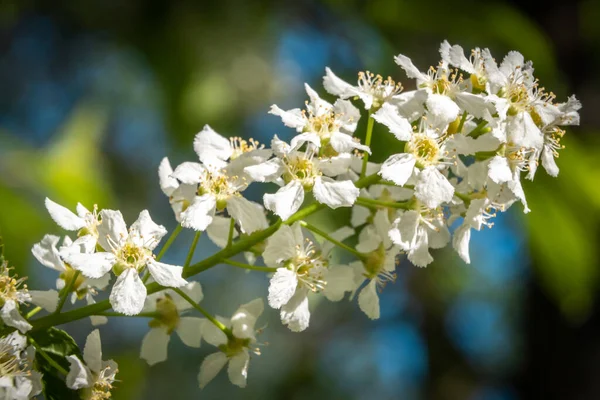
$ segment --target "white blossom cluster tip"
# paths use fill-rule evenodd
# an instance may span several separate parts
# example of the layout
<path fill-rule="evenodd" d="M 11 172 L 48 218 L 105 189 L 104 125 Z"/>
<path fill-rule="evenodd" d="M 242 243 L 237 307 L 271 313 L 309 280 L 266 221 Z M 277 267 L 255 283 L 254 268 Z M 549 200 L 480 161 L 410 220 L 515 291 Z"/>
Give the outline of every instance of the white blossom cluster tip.
<path fill-rule="evenodd" d="M 44 266 L 57 271 L 56 290 L 40 291 L 28 290 L 24 279 L 16 277 L 2 258 L 0 270 L 0 398 L 29 399 L 41 392 L 40 374 L 32 369 L 32 350 L 26 348 L 27 336 L 42 328 L 90 316 L 94 325 L 106 323 L 110 306 L 117 313 L 149 318 L 149 329 L 141 343 L 140 355 L 150 366 L 167 360 L 169 342 L 174 332 L 188 348 L 199 348 L 203 340 L 219 350 L 203 359 L 198 377 L 202 389 L 226 366 L 230 382 L 245 388 L 251 354 L 259 355 L 256 322 L 265 309 L 262 297 L 241 305 L 230 319 L 212 315 L 200 305 L 203 299 L 201 283 L 184 279 L 220 263 L 271 274 L 266 296 L 269 307 L 278 310 L 281 322 L 295 333 L 310 328 L 310 296 L 322 296 L 331 301 L 357 298 L 358 307 L 371 319 L 380 318 L 380 291 L 396 278 L 395 271 L 400 255 L 422 268 L 434 261 L 432 250 L 451 245 L 466 263 L 470 262 L 469 246 L 471 231 L 493 226 L 493 218 L 519 201 L 525 213 L 530 212 L 520 178 L 533 179 L 540 162 L 549 175 L 558 176 L 556 161 L 566 126 L 579 124 L 580 103 L 573 95 L 561 104 L 535 80 L 533 66 L 519 52 L 511 52 L 498 64 L 487 49 L 474 49 L 467 57 L 461 47 L 444 41 L 440 47 L 441 62 L 423 72 L 404 54 L 393 58 L 416 87 L 409 91 L 391 78 L 361 71 L 356 84 L 347 83 L 326 67 L 323 86 L 335 99 L 329 103 L 307 84 L 305 107 L 285 110 L 273 104 L 269 111 L 295 132 L 288 142 L 275 135 L 264 145 L 253 139 L 225 138 L 206 125 L 194 138 L 193 148 L 199 160 L 184 162 L 174 168 L 165 157 L 158 167 L 159 182 L 179 224 L 156 257 L 153 252 L 168 230 L 154 222 L 146 209 L 128 229 L 120 211 L 76 206 L 76 213 L 46 198 L 45 205 L 54 222 L 77 237 L 47 235 L 32 247 L 32 254 Z M 67 376 L 65 384 L 86 399 L 110 399 L 118 365 L 103 361 L 98 329 L 87 337 L 82 359 L 69 353 L 70 371 L 58 371 Z M 197 231 L 184 267 L 159 262 L 183 227 Z M 342 227 L 332 232 L 304 220 L 321 209 L 350 208 L 350 219 L 337 224 Z M 202 231 L 222 250 L 197 264 L 190 263 Z M 373 133 L 393 134 L 395 145 L 378 157 L 382 164 L 370 161 Z M 246 199 L 245 190 L 252 184 L 271 183 L 279 188 L 264 194 L 262 204 Z M 72 304 L 83 299 L 88 304 L 78 311 L 60 315 L 69 296 Z M 355 135 L 363 107 L 367 112 L 363 143 Z M 109 300 L 96 304 L 96 295 L 111 286 Z M 333 249 L 341 249 L 353 257 L 340 262 Z M 42 309 L 53 313 L 37 320 L 30 319 Z M 243 252 L 248 265 L 232 259 Z M 24 314 L 30 303 L 39 306 Z"/>

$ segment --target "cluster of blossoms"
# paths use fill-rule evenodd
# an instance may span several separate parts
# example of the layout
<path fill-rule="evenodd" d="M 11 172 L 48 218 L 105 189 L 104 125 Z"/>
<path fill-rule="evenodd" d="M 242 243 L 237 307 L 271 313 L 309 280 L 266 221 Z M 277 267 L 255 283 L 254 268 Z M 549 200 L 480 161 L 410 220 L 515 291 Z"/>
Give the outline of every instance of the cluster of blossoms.
<path fill-rule="evenodd" d="M 557 158 L 564 126 L 578 124 L 580 104 L 573 96 L 563 103 L 556 103 L 554 94 L 545 91 L 533 76 L 533 67 L 518 52 L 511 52 L 498 64 L 487 49 L 474 49 L 468 57 L 460 46 L 443 42 L 440 48 L 441 62 L 423 73 L 406 56 L 398 55 L 394 60 L 417 87 L 405 92 L 400 84 L 369 72 L 359 73 L 357 85 L 347 83 L 327 68 L 322 82 L 326 91 L 337 98 L 333 104 L 323 99 L 307 84 L 305 109 L 284 110 L 274 104 L 269 111 L 297 133 L 288 143 L 275 135 L 267 148 L 256 141 L 222 137 L 207 125 L 192 142 L 199 160 L 172 167 L 167 157 L 161 161 L 158 172 L 161 189 L 167 196 L 179 225 L 157 256 L 153 251 L 168 232 L 144 210 L 128 229 L 120 211 L 88 209 L 78 203 L 75 213 L 47 198 L 46 207 L 60 228 L 76 233 L 76 239 L 47 235 L 31 250 L 40 263 L 59 272 L 55 291 L 28 291 L 22 281 L 11 276 L 5 264 L 0 271 L 0 303 L 3 323 L 23 333 L 89 316 L 94 325 L 104 324 L 110 307 L 118 314 L 148 316 L 150 328 L 142 342 L 140 356 L 151 365 L 165 361 L 171 334 L 175 331 L 184 344 L 195 349 L 204 341 L 218 349 L 202 361 L 198 378 L 202 388 L 226 366 L 230 382 L 243 388 L 246 384 L 250 354 L 259 354 L 256 324 L 265 307 L 261 297 L 241 305 L 229 319 L 211 315 L 199 304 L 204 297 L 200 283 L 186 279 L 220 263 L 269 273 L 268 306 L 279 311 L 282 324 L 297 333 L 310 327 L 310 296 L 321 295 L 333 302 L 356 297 L 360 309 L 372 320 L 380 317 L 379 293 L 388 282 L 394 282 L 398 256 L 403 254 L 412 264 L 423 268 L 433 261 L 431 250 L 451 245 L 465 262 L 470 263 L 469 246 L 471 231 L 493 226 L 492 219 L 518 201 L 529 212 L 521 178 L 533 179 L 540 162 L 550 176 L 558 175 Z M 97 329 L 88 338 L 82 358 L 69 354 L 70 371 L 66 377 L 66 386 L 79 390 L 84 399 L 108 399 L 118 366 L 101 360 L 100 339 Z M 9 379 L 0 378 L 0 389 L 26 395 L 6 398 L 29 398 L 39 392 L 38 376 L 24 355 L 24 337 L 15 332 L 1 339 L 0 369 L 10 371 Z M 188 259 L 182 267 L 159 261 L 182 227 L 197 231 Z M 324 208 L 351 207 L 350 222 L 330 234 L 303 219 Z M 381 164 L 368 161 L 375 122 L 397 139 L 397 145 Z M 222 250 L 200 263 L 190 264 L 201 231 Z M 278 190 L 264 194 L 262 204 L 246 199 L 242 194 L 252 183 L 274 183 Z M 66 298 L 88 303 L 77 313 L 58 320 Z M 354 136 L 362 113 L 352 100 L 368 111 L 364 143 Z M 41 308 L 34 309 L 24 318 L 19 309 L 32 302 L 54 314 L 29 321 Z M 109 300 L 96 303 L 94 296 L 111 286 Z M 332 255 L 339 248 L 353 258 L 340 258 Z M 234 255 L 243 253 L 247 263 L 231 260 Z M 261 256 L 264 266 L 254 265 Z M 203 317 L 189 315 L 197 310 Z M 355 245 L 343 243 L 353 238 Z"/>

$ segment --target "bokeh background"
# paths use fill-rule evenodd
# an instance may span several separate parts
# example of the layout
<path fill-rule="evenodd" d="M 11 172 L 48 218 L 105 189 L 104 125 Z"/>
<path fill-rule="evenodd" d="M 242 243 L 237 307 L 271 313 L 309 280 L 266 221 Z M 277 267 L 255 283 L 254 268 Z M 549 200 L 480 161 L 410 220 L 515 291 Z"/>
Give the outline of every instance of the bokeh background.
<path fill-rule="evenodd" d="M 263 354 L 251 361 L 248 389 L 232 387 L 223 373 L 201 392 L 195 379 L 203 356 L 215 350 L 208 345 L 190 351 L 175 337 L 170 344 L 168 361 L 151 368 L 138 359 L 140 340 L 147 330 L 146 320 L 119 318 L 101 328 L 106 355 L 119 361 L 121 375 L 115 399 L 458 399 L 481 400 L 547 399 L 600 399 L 600 314 L 598 308 L 599 258 L 600 160 L 600 83 L 600 1 L 466 1 L 456 2 L 381 0 L 276 1 L 116 0 L 63 1 L 7 0 L 0 2 L 0 226 L 8 257 L 34 288 L 53 285 L 55 274 L 35 263 L 29 248 L 47 232 L 60 234 L 43 207 L 44 196 L 71 207 L 77 203 L 120 209 L 131 223 L 143 207 L 170 230 L 176 226 L 167 201 L 159 189 L 156 169 L 163 155 L 175 163 L 196 158 L 191 146 L 194 134 L 207 123 L 220 133 L 267 141 L 275 133 L 288 139 L 293 133 L 267 112 L 272 102 L 289 109 L 304 103 L 303 81 L 322 92 L 321 79 L 326 65 L 351 82 L 359 70 L 373 70 L 411 85 L 391 58 L 398 53 L 407 54 L 422 69 L 438 63 L 438 47 L 443 38 L 467 48 L 488 46 L 499 60 L 509 50 L 518 50 L 534 62 L 537 78 L 562 101 L 574 92 L 583 103 L 581 125 L 568 130 L 559 161 L 560 177 L 552 180 L 541 170 L 525 187 L 532 212 L 524 217 L 519 204 L 496 219 L 494 229 L 473 234 L 471 266 L 463 264 L 452 250 L 436 251 L 436 262 L 424 270 L 401 262 L 397 282 L 383 290 L 381 320 L 369 321 L 354 303 L 314 302 L 310 329 L 299 335 L 282 328 L 276 311 L 268 309 L 260 322 L 269 326 L 261 336 Z M 199 276 L 205 292 L 204 308 L 227 317 L 242 303 L 266 294 L 267 280 L 263 273 L 248 273 L 221 265 Z M 165 260 L 182 264 L 193 234 L 181 234 Z M 374 145 L 377 162 L 393 151 L 391 136 L 376 128 Z M 348 216 L 346 210 L 319 214 L 318 225 L 333 227 Z M 88 319 L 66 327 L 81 345 L 91 328 Z M 196 255 L 196 260 L 217 250 L 204 236 Z M 253 199 L 261 199 L 260 188 L 247 191 Z"/>

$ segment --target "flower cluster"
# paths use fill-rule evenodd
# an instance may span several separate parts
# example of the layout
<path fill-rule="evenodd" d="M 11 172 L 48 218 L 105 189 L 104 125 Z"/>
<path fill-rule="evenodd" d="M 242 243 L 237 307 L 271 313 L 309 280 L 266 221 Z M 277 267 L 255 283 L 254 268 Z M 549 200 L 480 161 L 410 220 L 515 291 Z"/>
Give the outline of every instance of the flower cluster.
<path fill-rule="evenodd" d="M 336 101 L 328 102 L 307 84 L 305 109 L 285 110 L 274 104 L 269 111 L 296 133 L 288 142 L 275 135 L 267 146 L 252 139 L 225 138 L 206 125 L 192 142 L 198 161 L 184 162 L 174 168 L 166 157 L 157 169 L 160 183 L 179 225 L 156 256 L 154 251 L 168 230 L 154 222 L 145 209 L 128 229 L 120 211 L 76 206 L 76 213 L 46 198 L 46 208 L 59 227 L 77 234 L 75 239 L 47 234 L 31 251 L 41 264 L 58 272 L 55 291 L 29 291 L 23 280 L 13 276 L 4 262 L 0 268 L 0 314 L 7 333 L 15 328 L 23 334 L 89 316 L 94 325 L 104 324 L 111 313 L 149 317 L 149 330 L 142 341 L 140 355 L 150 366 L 166 360 L 169 341 L 174 331 L 188 347 L 199 348 L 203 340 L 218 350 L 201 361 L 198 379 L 203 388 L 226 366 L 231 383 L 245 387 L 251 354 L 259 355 L 256 322 L 265 309 L 262 297 L 241 305 L 229 319 L 212 315 L 200 305 L 204 296 L 199 282 L 186 279 L 220 263 L 270 274 L 270 283 L 265 293 L 270 307 L 279 311 L 281 322 L 296 333 L 310 326 L 310 297 L 322 295 L 331 302 L 357 298 L 358 307 L 372 320 L 380 317 L 379 293 L 388 282 L 393 282 L 398 258 L 405 255 L 412 264 L 422 268 L 434 261 L 432 250 L 451 245 L 465 262 L 470 263 L 469 246 L 471 231 L 492 226 L 496 212 L 504 212 L 514 203 L 521 203 L 526 214 L 529 210 L 521 178 L 533 180 L 540 162 L 550 176 L 558 176 L 557 158 L 565 126 L 578 124 L 580 104 L 573 95 L 565 103 L 555 103 L 555 95 L 541 87 L 533 74 L 533 66 L 519 53 L 511 52 L 498 64 L 487 49 L 473 49 L 468 57 L 460 46 L 443 42 L 440 48 L 441 62 L 423 72 L 404 54 L 393 58 L 409 79 L 415 81 L 414 89 L 406 91 L 400 84 L 367 71 L 359 73 L 356 85 L 346 82 L 326 68 L 322 86 Z M 73 354 L 65 357 L 70 365 L 65 384 L 87 399 L 110 399 L 117 367 L 113 361 L 102 362 L 98 329 L 89 335 L 81 358 Z M 39 377 L 25 355 L 25 339 L 17 331 L 0 338 L 0 394 L 7 393 L 3 398 L 30 398 L 40 391 Z M 183 227 L 197 232 L 184 266 L 161 263 L 162 256 Z M 309 215 L 323 209 L 351 208 L 351 219 L 331 233 L 304 220 Z M 369 161 L 374 128 L 397 139 L 397 145 L 377 163 Z M 223 250 L 197 264 L 190 263 L 201 232 Z M 273 183 L 260 204 L 244 198 L 244 191 L 252 184 Z M 88 304 L 75 313 L 60 315 L 68 297 L 72 304 L 82 299 Z M 367 110 L 366 132 L 363 143 L 354 135 L 361 119 L 361 108 Z M 96 294 L 110 288 L 109 299 L 97 302 Z M 34 320 L 29 319 L 42 309 L 54 313 Z M 21 309 L 31 303 L 38 306 L 23 316 Z M 242 252 L 248 264 L 231 259 Z M 345 252 L 348 259 L 333 253 L 337 248 Z M 264 266 L 254 265 L 261 257 Z"/>

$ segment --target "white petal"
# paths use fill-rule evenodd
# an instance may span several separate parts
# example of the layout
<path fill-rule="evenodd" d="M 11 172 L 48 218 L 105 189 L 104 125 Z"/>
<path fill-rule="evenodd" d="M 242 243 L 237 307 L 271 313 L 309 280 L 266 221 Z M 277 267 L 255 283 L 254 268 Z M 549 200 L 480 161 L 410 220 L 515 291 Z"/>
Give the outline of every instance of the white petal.
<path fill-rule="evenodd" d="M 128 268 L 118 277 L 110 295 L 110 303 L 115 311 L 127 315 L 136 315 L 140 313 L 143 307 L 147 292 L 146 288 L 139 277 L 138 273 L 134 269 Z"/>
<path fill-rule="evenodd" d="M 179 183 L 176 179 L 171 176 L 173 174 L 173 170 L 169 161 L 167 157 L 164 157 L 159 165 L 158 171 L 160 187 L 164 194 L 171 196 L 175 190 L 179 187 Z"/>
<path fill-rule="evenodd" d="M 229 213 L 236 221 L 239 225 L 242 233 L 250 234 L 256 231 L 262 230 L 267 228 L 268 224 L 263 207 L 259 204 L 250 201 L 242 197 L 233 196 L 227 201 L 227 210 Z"/>
<path fill-rule="evenodd" d="M 358 298 L 358 303 L 361 310 L 371 319 L 378 319 L 380 316 L 380 311 L 379 298 L 377 292 L 376 280 L 371 280 L 360 292 Z"/>
<path fill-rule="evenodd" d="M 290 145 L 293 150 L 296 150 L 306 143 L 311 144 L 317 148 L 321 147 L 321 141 L 320 136 L 313 132 L 306 132 L 295 136 L 291 141 Z"/>
<path fill-rule="evenodd" d="M 488 175 L 491 180 L 499 184 L 507 182 L 512 180 L 512 172 L 509 165 L 508 160 L 504 157 L 498 156 L 494 156 L 490 161 L 488 165 Z"/>
<path fill-rule="evenodd" d="M 410 210 L 402 214 L 402 216 L 394 222 L 393 227 L 389 232 L 389 236 L 393 243 L 399 246 L 404 250 L 408 250 L 413 247 L 416 239 L 420 216 L 419 213 L 413 210 Z"/>
<path fill-rule="evenodd" d="M 76 390 L 93 386 L 93 380 L 92 375 L 88 368 L 74 355 L 71 355 L 66 357 L 70 364 L 69 372 L 66 378 L 66 385 L 70 388 Z"/>
<path fill-rule="evenodd" d="M 339 228 L 330 234 L 332 238 L 341 242 L 347 239 L 355 234 L 355 230 L 348 226 L 344 226 Z M 334 244 L 329 241 L 324 241 L 321 246 L 322 255 L 327 256 L 335 246 Z"/>
<path fill-rule="evenodd" d="M 286 325 L 292 332 L 300 332 L 304 330 L 309 326 L 310 314 L 308 304 L 307 289 L 303 288 L 298 288 L 298 289 L 292 298 L 281 308 L 280 315 L 282 323 Z"/>
<path fill-rule="evenodd" d="M 351 134 L 356 130 L 357 126 L 359 120 L 361 115 L 359 110 L 348 100 L 339 99 L 335 101 L 333 106 L 333 110 L 336 116 L 336 120 L 342 124 L 341 131 Z"/>
<path fill-rule="evenodd" d="M 199 385 L 201 389 L 205 387 L 220 371 L 224 367 L 228 360 L 225 354 L 221 352 L 217 352 L 209 355 L 204 359 L 201 365 L 199 376 L 198 374 Z"/>
<path fill-rule="evenodd" d="M 204 231 L 212 222 L 216 207 L 216 200 L 214 196 L 210 194 L 206 194 L 204 195 L 195 197 L 193 202 L 185 211 L 181 213 L 181 225 L 187 228 L 191 228 L 198 231 Z"/>
<path fill-rule="evenodd" d="M 56 247 L 60 239 L 58 236 L 50 235 L 45 235 L 43 239 L 38 243 L 35 244 L 32 249 L 32 253 L 37 260 L 44 266 L 60 271 L 64 271 L 65 267 L 61 259 L 58 251 Z"/>
<path fill-rule="evenodd" d="M 45 205 L 52 219 L 62 228 L 71 231 L 75 231 L 81 229 L 85 226 L 85 220 L 66 208 L 54 202 L 47 197 L 45 200 Z"/>
<path fill-rule="evenodd" d="M 551 176 L 554 177 L 558 176 L 559 169 L 555 161 L 554 156 L 552 149 L 548 146 L 544 146 L 541 156 L 542 164 L 547 173 Z"/>
<path fill-rule="evenodd" d="M 519 146 L 536 148 L 541 151 L 543 147 L 543 135 L 533 120 L 529 112 L 522 112 L 509 120 L 508 127 L 509 137 L 513 143 Z"/>
<path fill-rule="evenodd" d="M 335 75 L 327 66 L 326 69 L 326 74 L 323 78 L 323 85 L 326 91 L 331 94 L 338 96 L 343 99 L 346 99 L 352 97 L 357 96 L 359 92 L 357 88 L 344 81 L 340 78 Z"/>
<path fill-rule="evenodd" d="M 367 152 L 368 154 L 372 154 L 370 149 L 368 146 L 360 144 L 360 142 L 351 136 L 347 134 L 340 132 L 333 132 L 330 138 L 330 143 L 334 150 L 340 153 L 351 153 L 355 149 Z"/>
<path fill-rule="evenodd" d="M 147 266 L 149 271 L 152 276 L 156 282 L 163 286 L 169 287 L 173 287 L 178 288 L 186 285 L 187 281 L 182 277 L 183 267 L 162 263 L 152 260 L 147 264 Z"/>
<path fill-rule="evenodd" d="M 152 250 L 157 246 L 160 241 L 167 233 L 167 231 L 164 226 L 156 224 L 151 218 L 149 213 L 146 209 L 140 212 L 137 220 L 131 225 L 129 232 L 131 239 L 137 246 L 146 248 Z"/>
<path fill-rule="evenodd" d="M 266 194 L 263 196 L 265 207 L 273 212 L 285 221 L 300 208 L 304 200 L 304 190 L 301 183 L 298 181 L 294 180 L 278 190 L 275 194 Z"/>
<path fill-rule="evenodd" d="M 202 325 L 202 336 L 205 341 L 213 346 L 218 347 L 227 343 L 228 339 L 224 332 L 218 328 L 212 323 L 207 320 Z M 220 317 L 216 319 L 221 320 Z"/>
<path fill-rule="evenodd" d="M 195 185 L 199 183 L 206 172 L 206 168 L 202 165 L 198 163 L 194 162 L 184 162 L 175 168 L 175 171 L 170 175 L 185 184 L 191 185 Z"/>
<path fill-rule="evenodd" d="M 279 139 L 277 135 L 274 135 L 273 139 L 271 141 L 271 148 L 275 154 L 279 157 L 282 157 L 290 153 L 291 149 L 290 145 L 289 145 L 285 142 Z"/>
<path fill-rule="evenodd" d="M 101 371 L 102 367 L 102 359 L 101 342 L 99 330 L 95 329 L 87 336 L 86 341 L 83 352 L 83 359 L 90 370 L 97 373 Z"/>
<path fill-rule="evenodd" d="M 211 165 L 217 168 L 222 168 L 227 164 L 222 161 L 226 161 L 231 155 L 233 151 L 229 140 L 215 132 L 209 125 L 205 125 L 202 131 L 197 134 L 194 139 L 194 149 L 202 163 Z"/>
<path fill-rule="evenodd" d="M 307 108 L 312 114 L 316 116 L 320 116 L 325 115 L 331 112 L 333 107 L 330 103 L 320 98 L 317 92 L 310 87 L 307 83 L 304 83 L 305 89 L 310 99 L 310 101 L 307 106 Z"/>
<path fill-rule="evenodd" d="M 456 94 L 455 102 L 459 107 L 467 112 L 477 118 L 485 118 L 495 113 L 496 111 L 493 103 L 484 97 L 474 94 L 466 92 L 461 92 Z"/>
<path fill-rule="evenodd" d="M 473 74 L 477 72 L 469 60 L 465 57 L 464 52 L 461 46 L 457 45 L 453 45 L 449 51 L 449 56 L 451 64 L 471 74 Z"/>
<path fill-rule="evenodd" d="M 351 166 L 354 156 L 346 153 L 342 153 L 337 156 L 329 158 L 323 159 L 319 159 L 316 163 L 313 159 L 313 163 L 317 164 L 318 167 L 324 175 L 331 177 L 337 176 L 348 172 Z M 344 134 L 340 135 L 348 136 Z"/>
<path fill-rule="evenodd" d="M 14 300 L 7 300 L 4 305 L 0 311 L 0 315 L 5 325 L 13 327 L 17 329 L 22 333 L 25 333 L 33 327 L 27 321 L 20 313 L 17 304 Z"/>
<path fill-rule="evenodd" d="M 196 303 L 200 303 L 203 298 L 203 291 L 201 286 L 199 282 L 195 281 L 191 281 L 184 286 L 179 289 L 183 292 L 189 297 Z M 178 310 L 182 311 L 188 309 L 192 307 L 186 299 L 182 298 L 177 292 L 170 290 L 166 291 L 170 295 Z M 162 294 L 157 293 L 159 298 Z M 154 300 L 156 301 L 156 297 Z"/>
<path fill-rule="evenodd" d="M 408 259 L 415 265 L 419 267 L 424 267 L 433 261 L 433 259 L 429 252 L 428 240 L 428 236 L 425 227 L 419 226 L 417 230 L 417 234 L 416 239 L 414 245 L 408 253 Z"/>
<path fill-rule="evenodd" d="M 373 251 L 377 249 L 382 242 L 382 238 L 375 229 L 375 227 L 371 225 L 368 225 L 362 229 L 359 235 L 358 242 L 356 246 L 356 250 L 362 253 L 368 253 Z"/>
<path fill-rule="evenodd" d="M 394 61 L 405 71 L 408 78 L 417 79 L 418 82 L 425 80 L 427 80 L 427 76 L 420 72 L 418 68 L 414 66 L 410 58 L 409 58 L 401 54 L 394 58 Z"/>
<path fill-rule="evenodd" d="M 234 314 L 232 318 L 232 323 L 238 317 L 238 313 L 245 315 L 249 313 L 250 315 L 254 316 L 255 319 L 259 317 L 263 313 L 264 309 L 264 302 L 262 298 L 257 298 L 247 303 L 242 304 Z"/>
<path fill-rule="evenodd" d="M 206 232 L 211 241 L 216 245 L 222 248 L 227 245 L 231 218 L 215 215 L 210 225 L 206 228 Z M 234 229 L 233 234 L 233 238 L 239 237 L 237 230 Z"/>
<path fill-rule="evenodd" d="M 280 108 L 276 105 L 272 105 L 269 113 L 280 117 L 285 126 L 296 129 L 300 132 L 307 123 L 307 119 L 299 108 L 297 108 L 286 111 Z"/>
<path fill-rule="evenodd" d="M 325 204 L 334 209 L 340 207 L 349 207 L 353 205 L 359 195 L 359 190 L 350 180 L 342 181 L 335 181 L 322 177 L 318 177 L 315 181 L 313 189 L 313 195 L 318 202 Z"/>
<path fill-rule="evenodd" d="M 105 252 L 100 252 L 98 253 L 89 254 L 81 253 L 77 253 L 63 254 L 63 260 L 73 268 L 80 271 L 85 276 L 89 278 L 100 278 L 109 272 L 116 261 L 114 254 Z"/>
<path fill-rule="evenodd" d="M 331 301 L 340 301 L 344 296 L 345 292 L 351 292 L 354 288 L 354 273 L 353 269 L 347 266 L 333 266 L 329 267 L 325 275 L 325 280 L 327 283 L 323 292 L 327 299 Z"/>
<path fill-rule="evenodd" d="M 140 353 L 140 357 L 145 360 L 151 366 L 164 361 L 167 359 L 167 354 L 168 344 L 170 340 L 170 336 L 164 328 L 153 328 L 146 334 L 142 340 Z"/>
<path fill-rule="evenodd" d="M 510 75 L 516 71 L 514 70 L 521 68 L 525 62 L 522 54 L 516 51 L 510 51 L 504 58 L 500 66 L 500 70 L 504 75 L 508 77 Z"/>
<path fill-rule="evenodd" d="M 270 280 L 268 292 L 268 303 L 272 308 L 279 309 L 290 300 L 296 291 L 297 285 L 298 283 L 296 273 L 285 268 L 278 268 L 276 272 Z"/>
<path fill-rule="evenodd" d="M 29 294 L 31 295 L 31 302 L 36 305 L 41 307 L 45 310 L 49 312 L 55 312 L 59 298 L 59 293 L 55 290 L 49 290 L 45 291 L 33 290 L 29 290 Z"/>
<path fill-rule="evenodd" d="M 128 230 L 122 215 L 120 211 L 116 210 L 102 210 L 100 213 L 101 223 L 98 227 L 98 235 L 99 233 L 98 241 L 99 243 L 105 251 L 109 251 L 117 244 L 119 245 L 125 241 L 128 237 Z"/>
<path fill-rule="evenodd" d="M 92 326 L 97 326 L 104 325 L 108 323 L 108 318 L 104 316 L 90 316 L 90 318 Z M 91 305 L 96 303 L 92 296 L 88 293 L 88 295 L 86 295 L 86 301 L 88 305 Z"/>
<path fill-rule="evenodd" d="M 280 159 L 279 158 L 275 158 L 270 160 L 256 165 L 252 165 L 244 168 L 244 173 L 248 175 L 253 181 L 260 182 L 271 182 L 279 178 L 284 171 L 284 168 Z"/>
<path fill-rule="evenodd" d="M 278 267 L 280 263 L 295 256 L 296 252 L 296 245 L 303 245 L 302 240 L 298 243 L 291 227 L 287 225 L 282 225 L 268 240 L 265 249 L 262 255 L 266 265 L 272 267 Z"/>
<path fill-rule="evenodd" d="M 459 106 L 451 99 L 445 95 L 435 94 L 429 94 L 426 103 L 427 108 L 429 115 L 433 117 L 435 121 L 429 121 L 430 123 L 442 125 L 451 123 L 456 119 L 460 111 Z"/>
<path fill-rule="evenodd" d="M 382 165 L 379 174 L 381 176 L 385 179 L 393 182 L 398 185 L 403 186 L 408 180 L 412 176 L 416 162 L 415 158 L 412 154 L 402 153 L 390 156 Z"/>
<path fill-rule="evenodd" d="M 187 346 L 195 348 L 199 348 L 201 344 L 201 340 L 203 331 L 203 324 L 207 321 L 204 319 L 193 317 L 181 317 L 176 331 L 183 343 Z"/>
<path fill-rule="evenodd" d="M 454 248 L 465 263 L 470 264 L 469 245 L 471 233 L 471 229 L 469 225 L 461 225 L 454 233 L 452 243 Z"/>
<path fill-rule="evenodd" d="M 396 107 L 388 103 L 384 103 L 380 109 L 374 114 L 372 116 L 376 121 L 386 126 L 397 139 L 401 141 L 409 141 L 412 136 L 413 130 L 411 124 L 407 119 L 400 116 Z"/>
<path fill-rule="evenodd" d="M 454 192 L 454 188 L 447 178 L 443 175 L 434 167 L 428 167 L 420 172 L 417 185 L 415 187 L 415 196 L 429 208 L 435 208 L 445 202 L 451 202 Z"/>
<path fill-rule="evenodd" d="M 249 355 L 246 349 L 240 353 L 237 354 L 229 359 L 228 372 L 229 379 L 231 383 L 241 388 L 246 387 L 246 383 L 249 363 Z"/>
<path fill-rule="evenodd" d="M 357 227 L 362 225 L 366 223 L 371 214 L 370 210 L 368 208 L 357 205 L 356 205 L 352 208 L 351 223 L 352 227 Z"/>

